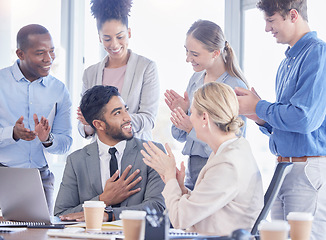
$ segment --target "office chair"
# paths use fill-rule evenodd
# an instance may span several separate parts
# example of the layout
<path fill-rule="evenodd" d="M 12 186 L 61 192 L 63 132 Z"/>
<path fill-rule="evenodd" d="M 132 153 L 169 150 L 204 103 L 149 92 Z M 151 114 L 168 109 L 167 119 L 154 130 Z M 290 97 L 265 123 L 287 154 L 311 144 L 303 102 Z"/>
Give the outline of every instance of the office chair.
<path fill-rule="evenodd" d="M 253 236 L 257 235 L 259 223 L 263 220 L 265 220 L 274 202 L 283 182 L 286 175 L 292 170 L 293 164 L 292 162 L 279 162 L 276 168 L 270 184 L 264 196 L 264 205 L 253 227 L 251 231 L 251 233 Z"/>

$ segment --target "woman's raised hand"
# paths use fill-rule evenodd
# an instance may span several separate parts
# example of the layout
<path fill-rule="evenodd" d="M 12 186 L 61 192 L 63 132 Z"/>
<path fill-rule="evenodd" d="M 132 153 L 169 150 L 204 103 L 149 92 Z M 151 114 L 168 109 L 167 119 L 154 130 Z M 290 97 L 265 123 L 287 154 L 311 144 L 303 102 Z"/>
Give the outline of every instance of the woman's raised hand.
<path fill-rule="evenodd" d="M 190 120 L 190 117 L 179 107 L 175 109 L 171 112 L 171 117 L 170 119 L 174 126 L 182 130 L 187 132 L 188 133 L 192 130 L 193 126 Z"/>
<path fill-rule="evenodd" d="M 78 107 L 77 110 L 77 118 L 81 123 L 85 125 L 89 125 L 86 121 L 80 109 L 80 107 Z"/>
<path fill-rule="evenodd" d="M 175 178 L 173 179 L 176 179 L 176 164 L 174 156 L 168 144 L 164 144 L 168 154 L 165 153 L 154 144 L 150 141 L 146 142 L 148 143 L 143 143 L 143 145 L 146 150 L 147 151 L 141 150 L 141 154 L 145 157 L 143 159 L 144 163 L 158 172 L 165 184 L 168 180 Z"/>
<path fill-rule="evenodd" d="M 164 92 L 165 97 L 165 101 L 167 105 L 170 109 L 172 111 L 177 108 L 180 107 L 186 114 L 190 106 L 190 102 L 189 100 L 188 93 L 186 92 L 184 93 L 184 97 L 181 96 L 173 90 L 166 90 L 165 94 Z"/>

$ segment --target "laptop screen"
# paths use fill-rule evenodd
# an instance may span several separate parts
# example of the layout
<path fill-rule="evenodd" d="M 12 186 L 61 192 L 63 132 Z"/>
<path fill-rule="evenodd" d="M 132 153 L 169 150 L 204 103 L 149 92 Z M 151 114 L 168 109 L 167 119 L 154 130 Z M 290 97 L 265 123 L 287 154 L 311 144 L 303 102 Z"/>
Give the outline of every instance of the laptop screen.
<path fill-rule="evenodd" d="M 43 222 L 47 224 L 51 224 L 49 213 L 41 179 L 40 174 L 38 169 L 26 168 L 18 168 L 0 167 L 0 206 L 4 220 L 36 222 Z"/>

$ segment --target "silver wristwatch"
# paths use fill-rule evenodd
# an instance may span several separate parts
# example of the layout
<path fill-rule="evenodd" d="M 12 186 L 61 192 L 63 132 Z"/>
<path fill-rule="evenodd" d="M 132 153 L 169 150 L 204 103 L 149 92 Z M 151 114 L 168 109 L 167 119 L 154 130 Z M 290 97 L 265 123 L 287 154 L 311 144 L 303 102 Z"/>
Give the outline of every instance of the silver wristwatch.
<path fill-rule="evenodd" d="M 48 140 L 47 140 L 41 143 L 44 144 L 48 144 L 53 143 L 54 137 L 52 133 L 49 133 L 49 135 Z"/>

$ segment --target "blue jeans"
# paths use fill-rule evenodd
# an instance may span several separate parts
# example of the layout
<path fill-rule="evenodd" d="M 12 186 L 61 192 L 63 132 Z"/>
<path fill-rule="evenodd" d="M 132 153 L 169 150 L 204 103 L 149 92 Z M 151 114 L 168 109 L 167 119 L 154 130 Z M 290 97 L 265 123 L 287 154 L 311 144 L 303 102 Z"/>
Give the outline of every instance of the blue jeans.
<path fill-rule="evenodd" d="M 311 240 L 324 240 L 326 235 L 326 161 L 326 157 L 320 157 L 318 158 L 308 158 L 307 162 L 294 163 L 292 170 L 286 177 L 281 187 L 280 191 L 272 208 L 271 215 L 272 219 L 277 219 L 286 220 L 286 217 L 289 212 L 312 212 L 314 219 L 312 227 Z"/>

